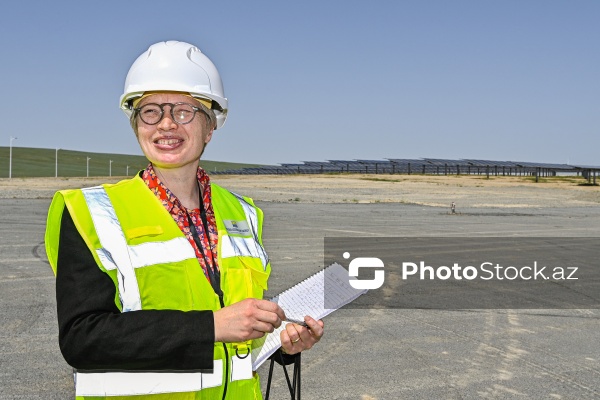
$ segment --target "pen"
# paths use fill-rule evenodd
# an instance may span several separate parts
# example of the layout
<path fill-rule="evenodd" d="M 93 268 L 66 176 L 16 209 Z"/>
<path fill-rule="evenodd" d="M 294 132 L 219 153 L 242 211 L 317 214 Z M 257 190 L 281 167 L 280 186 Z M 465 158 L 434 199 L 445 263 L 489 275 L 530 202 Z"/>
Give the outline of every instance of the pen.
<path fill-rule="evenodd" d="M 308 328 L 308 324 L 307 326 L 306 322 L 299 320 L 290 318 L 286 318 L 286 321 L 289 322 L 297 324 Z"/>

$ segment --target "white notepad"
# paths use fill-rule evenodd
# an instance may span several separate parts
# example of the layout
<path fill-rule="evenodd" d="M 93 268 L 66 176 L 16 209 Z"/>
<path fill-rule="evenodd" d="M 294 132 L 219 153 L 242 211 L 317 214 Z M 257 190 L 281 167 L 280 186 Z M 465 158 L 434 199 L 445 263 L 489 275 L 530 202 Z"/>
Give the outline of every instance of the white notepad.
<path fill-rule="evenodd" d="M 336 262 L 280 294 L 272 299 L 282 308 L 289 319 L 302 320 L 306 314 L 316 319 L 320 319 L 351 302 L 361 295 L 367 292 L 367 290 L 357 290 L 348 283 L 350 279 L 357 279 L 348 275 L 348 271 Z M 253 370 L 257 370 L 260 365 L 266 360 L 281 346 L 280 333 L 288 322 L 284 321 L 280 327 L 271 333 L 253 341 L 252 358 Z M 325 288 L 327 288 L 327 306 L 332 308 L 325 308 Z"/>

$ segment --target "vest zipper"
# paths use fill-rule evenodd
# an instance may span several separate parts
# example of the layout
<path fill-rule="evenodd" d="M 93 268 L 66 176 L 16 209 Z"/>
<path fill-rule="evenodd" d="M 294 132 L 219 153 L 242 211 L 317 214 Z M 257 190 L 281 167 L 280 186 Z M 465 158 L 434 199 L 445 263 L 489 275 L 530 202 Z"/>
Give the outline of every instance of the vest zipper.
<path fill-rule="evenodd" d="M 225 343 L 223 343 L 223 345 L 225 356 L 225 365 L 226 369 L 225 372 L 225 376 L 224 389 L 222 399 L 225 400 L 226 398 L 227 391 L 228 387 L 229 373 L 229 357 L 227 347 Z M 220 289 L 218 295 L 221 307 L 222 308 L 226 307 L 224 305 L 223 293 Z"/>

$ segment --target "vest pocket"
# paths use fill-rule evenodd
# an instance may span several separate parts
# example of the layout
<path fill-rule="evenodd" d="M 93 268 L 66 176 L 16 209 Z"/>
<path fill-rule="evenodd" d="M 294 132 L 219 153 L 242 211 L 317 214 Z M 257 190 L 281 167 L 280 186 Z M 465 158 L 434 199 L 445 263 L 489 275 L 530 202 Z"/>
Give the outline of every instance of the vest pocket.
<path fill-rule="evenodd" d="M 260 299 L 263 297 L 263 291 L 267 289 L 267 281 L 269 276 L 268 272 L 263 271 L 262 265 L 259 265 L 260 261 L 254 258 L 246 259 L 239 256 L 235 266 L 230 266 L 226 269 L 227 273 L 227 293 L 229 296 L 230 304 L 237 302 L 249 297 Z"/>
<path fill-rule="evenodd" d="M 227 289 L 226 294 L 229 298 L 229 304 L 236 303 L 252 296 L 252 281 L 250 271 L 244 268 L 232 268 L 227 270 Z"/>
<path fill-rule="evenodd" d="M 197 262 L 193 263 L 191 262 L 178 262 L 163 264 L 158 264 L 136 269 L 136 275 L 139 286 L 140 295 L 144 309 L 176 309 L 186 311 L 198 309 L 198 305 L 194 304 L 195 293 L 198 292 L 197 288 L 202 288 L 203 280 L 207 283 L 204 285 L 209 287 L 208 282 L 201 269 L 197 266 Z"/>
<path fill-rule="evenodd" d="M 253 283 L 261 289 L 261 298 L 262 296 L 262 291 L 267 290 L 268 288 L 268 283 L 269 272 L 263 270 L 262 266 L 259 268 L 251 267 L 249 268 L 251 276 Z"/>
<path fill-rule="evenodd" d="M 145 236 L 156 236 L 164 233 L 164 229 L 159 225 L 154 226 L 141 226 L 128 229 L 124 229 L 124 231 L 126 238 L 137 238 Z"/>

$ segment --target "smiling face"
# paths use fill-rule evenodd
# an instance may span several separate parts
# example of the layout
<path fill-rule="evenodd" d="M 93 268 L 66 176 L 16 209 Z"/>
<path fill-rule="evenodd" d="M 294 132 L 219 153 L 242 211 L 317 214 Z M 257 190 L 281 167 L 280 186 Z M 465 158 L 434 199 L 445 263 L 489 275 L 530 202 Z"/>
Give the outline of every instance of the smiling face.
<path fill-rule="evenodd" d="M 168 169 L 198 166 L 198 162 L 206 146 L 212 137 L 213 130 L 208 127 L 206 115 L 200 111 L 196 112 L 194 119 L 190 123 L 181 125 L 176 123 L 172 120 L 170 106 L 164 106 L 164 114 L 162 120 L 157 125 L 149 125 L 145 123 L 137 116 L 137 138 L 143 152 L 150 162 L 158 168 Z M 146 104 L 153 103 L 159 104 L 185 102 L 200 108 L 200 103 L 186 95 L 171 93 L 157 93 L 142 99 L 137 106 L 139 108 Z"/>

